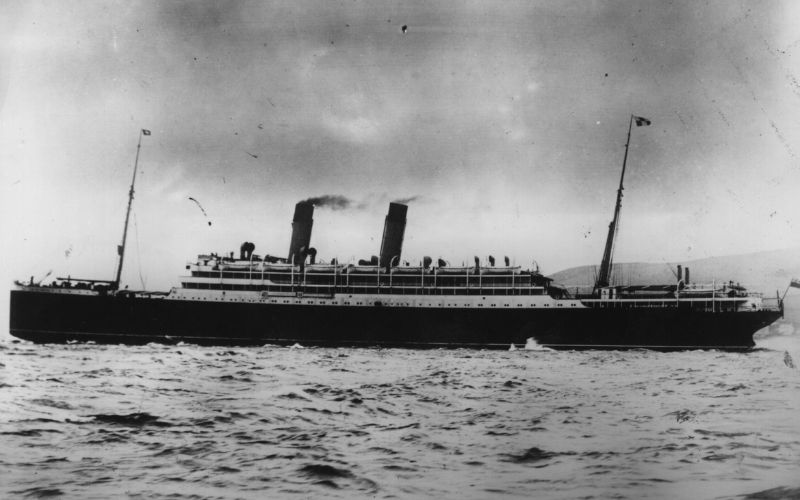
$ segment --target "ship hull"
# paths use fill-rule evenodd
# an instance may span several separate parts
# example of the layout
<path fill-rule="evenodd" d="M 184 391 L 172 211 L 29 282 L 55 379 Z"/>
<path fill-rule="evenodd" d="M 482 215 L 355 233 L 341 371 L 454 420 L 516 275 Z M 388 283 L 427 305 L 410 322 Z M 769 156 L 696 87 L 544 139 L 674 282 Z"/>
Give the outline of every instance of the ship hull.
<path fill-rule="evenodd" d="M 642 348 L 665 350 L 696 349 L 748 350 L 754 346 L 753 334 L 777 319 L 781 313 L 767 310 L 748 312 L 705 312 L 676 309 L 598 309 L 594 308 L 544 309 L 435 308 L 247 303 L 86 294 L 64 294 L 15 289 L 11 294 L 10 333 L 16 337 L 39 343 L 92 342 L 111 344 L 188 343 L 207 345 L 291 345 L 432 348 L 509 348 L 510 344 L 525 345 L 530 337 L 539 345 L 559 349 L 619 349 Z"/>

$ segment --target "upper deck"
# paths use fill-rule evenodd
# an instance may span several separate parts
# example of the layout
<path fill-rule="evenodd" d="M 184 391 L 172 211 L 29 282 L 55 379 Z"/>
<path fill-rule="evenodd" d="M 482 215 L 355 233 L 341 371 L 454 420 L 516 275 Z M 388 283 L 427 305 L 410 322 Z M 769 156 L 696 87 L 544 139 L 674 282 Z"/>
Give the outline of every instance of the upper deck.
<path fill-rule="evenodd" d="M 283 292 L 328 295 L 339 293 L 426 295 L 532 295 L 559 294 L 561 289 L 551 287 L 552 280 L 535 271 L 523 270 L 517 266 L 495 267 L 442 267 L 400 266 L 387 269 L 379 265 L 327 264 L 310 264 L 302 266 L 283 263 L 271 263 L 263 261 L 250 261 L 201 255 L 197 262 L 186 265 L 191 274 L 181 277 L 182 288 L 189 289 Z"/>

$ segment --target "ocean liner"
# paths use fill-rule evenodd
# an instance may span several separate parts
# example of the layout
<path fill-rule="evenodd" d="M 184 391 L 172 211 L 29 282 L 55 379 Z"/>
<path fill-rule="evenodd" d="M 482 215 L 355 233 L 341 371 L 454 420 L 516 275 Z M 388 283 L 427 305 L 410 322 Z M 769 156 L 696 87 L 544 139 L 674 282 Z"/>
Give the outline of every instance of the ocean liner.
<path fill-rule="evenodd" d="M 664 285 L 624 286 L 612 284 L 612 258 L 620 211 L 631 124 L 641 119 L 632 115 L 617 198 L 598 275 L 592 290 L 583 294 L 570 292 L 536 269 L 522 269 L 505 258 L 503 262 L 475 257 L 474 265 L 453 266 L 445 260 L 426 257 L 415 266 L 401 260 L 408 205 L 390 202 L 378 256 L 352 263 L 319 260 L 311 243 L 314 203 L 306 200 L 296 204 L 287 256 L 257 255 L 251 242 L 241 244 L 239 254 L 202 254 L 187 266 L 180 286 L 165 292 L 132 291 L 119 287 L 142 133 L 140 137 L 115 280 L 59 278 L 49 283 L 16 282 L 10 298 L 10 333 L 15 337 L 41 343 L 82 341 L 131 344 L 184 342 L 211 345 L 264 345 L 343 346 L 504 348 L 532 345 L 564 349 L 708 349 L 747 350 L 754 346 L 753 334 L 782 316 L 784 307 L 780 299 L 767 299 L 729 281 L 704 285 L 690 282 L 688 269 L 678 270 L 676 282 Z"/>

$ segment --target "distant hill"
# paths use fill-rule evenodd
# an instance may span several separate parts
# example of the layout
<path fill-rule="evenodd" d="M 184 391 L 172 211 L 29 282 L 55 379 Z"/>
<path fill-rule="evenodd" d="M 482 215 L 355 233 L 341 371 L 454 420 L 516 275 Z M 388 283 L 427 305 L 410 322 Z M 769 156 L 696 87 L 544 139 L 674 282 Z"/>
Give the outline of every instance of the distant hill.
<path fill-rule="evenodd" d="M 677 264 L 690 268 L 690 278 L 692 282 L 734 281 L 754 290 L 773 293 L 777 289 L 783 291 L 793 277 L 800 278 L 800 248 L 789 249 L 707 258 L 684 262 L 658 263 L 626 263 L 614 264 L 612 282 L 619 284 L 670 284 L 676 281 L 674 274 Z M 558 283 L 568 286 L 592 286 L 597 268 L 596 264 L 570 268 L 549 275 Z"/>
<path fill-rule="evenodd" d="M 674 272 L 678 263 L 690 269 L 690 281 L 697 283 L 710 283 L 714 281 L 732 281 L 740 283 L 750 290 L 764 293 L 765 296 L 775 296 L 776 290 L 783 294 L 792 278 L 800 278 L 800 248 L 789 249 L 707 258 L 684 262 L 662 263 L 626 263 L 614 264 L 612 282 L 616 284 L 634 285 L 647 284 L 673 284 L 676 280 Z M 549 275 L 555 282 L 570 287 L 592 287 L 598 265 L 588 265 L 566 269 Z M 800 289 L 793 289 L 788 292 L 785 307 L 786 319 L 800 330 Z"/>

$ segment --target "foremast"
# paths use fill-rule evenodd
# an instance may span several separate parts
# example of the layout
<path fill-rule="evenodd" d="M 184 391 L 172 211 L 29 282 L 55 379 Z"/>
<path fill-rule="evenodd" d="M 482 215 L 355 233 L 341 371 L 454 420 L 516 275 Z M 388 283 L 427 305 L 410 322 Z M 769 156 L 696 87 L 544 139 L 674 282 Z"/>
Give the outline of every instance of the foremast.
<path fill-rule="evenodd" d="M 119 289 L 121 274 L 123 266 L 129 221 L 130 214 L 134 197 L 135 182 L 138 168 L 138 162 L 142 141 L 142 137 L 151 135 L 150 131 L 145 129 L 141 129 L 139 135 L 131 186 L 129 190 L 129 195 L 121 244 L 117 246 L 118 254 L 118 262 L 115 280 L 112 283 L 112 289 L 116 290 Z"/>
<path fill-rule="evenodd" d="M 610 224 L 603 256 L 601 263 L 600 270 L 597 276 L 595 284 L 595 291 L 610 285 L 610 281 L 613 262 L 613 254 L 616 237 L 618 229 L 624 186 L 624 179 L 633 122 L 636 122 L 637 126 L 650 125 L 650 120 L 632 115 L 630 117 L 622 169 L 616 201 L 613 218 Z"/>

